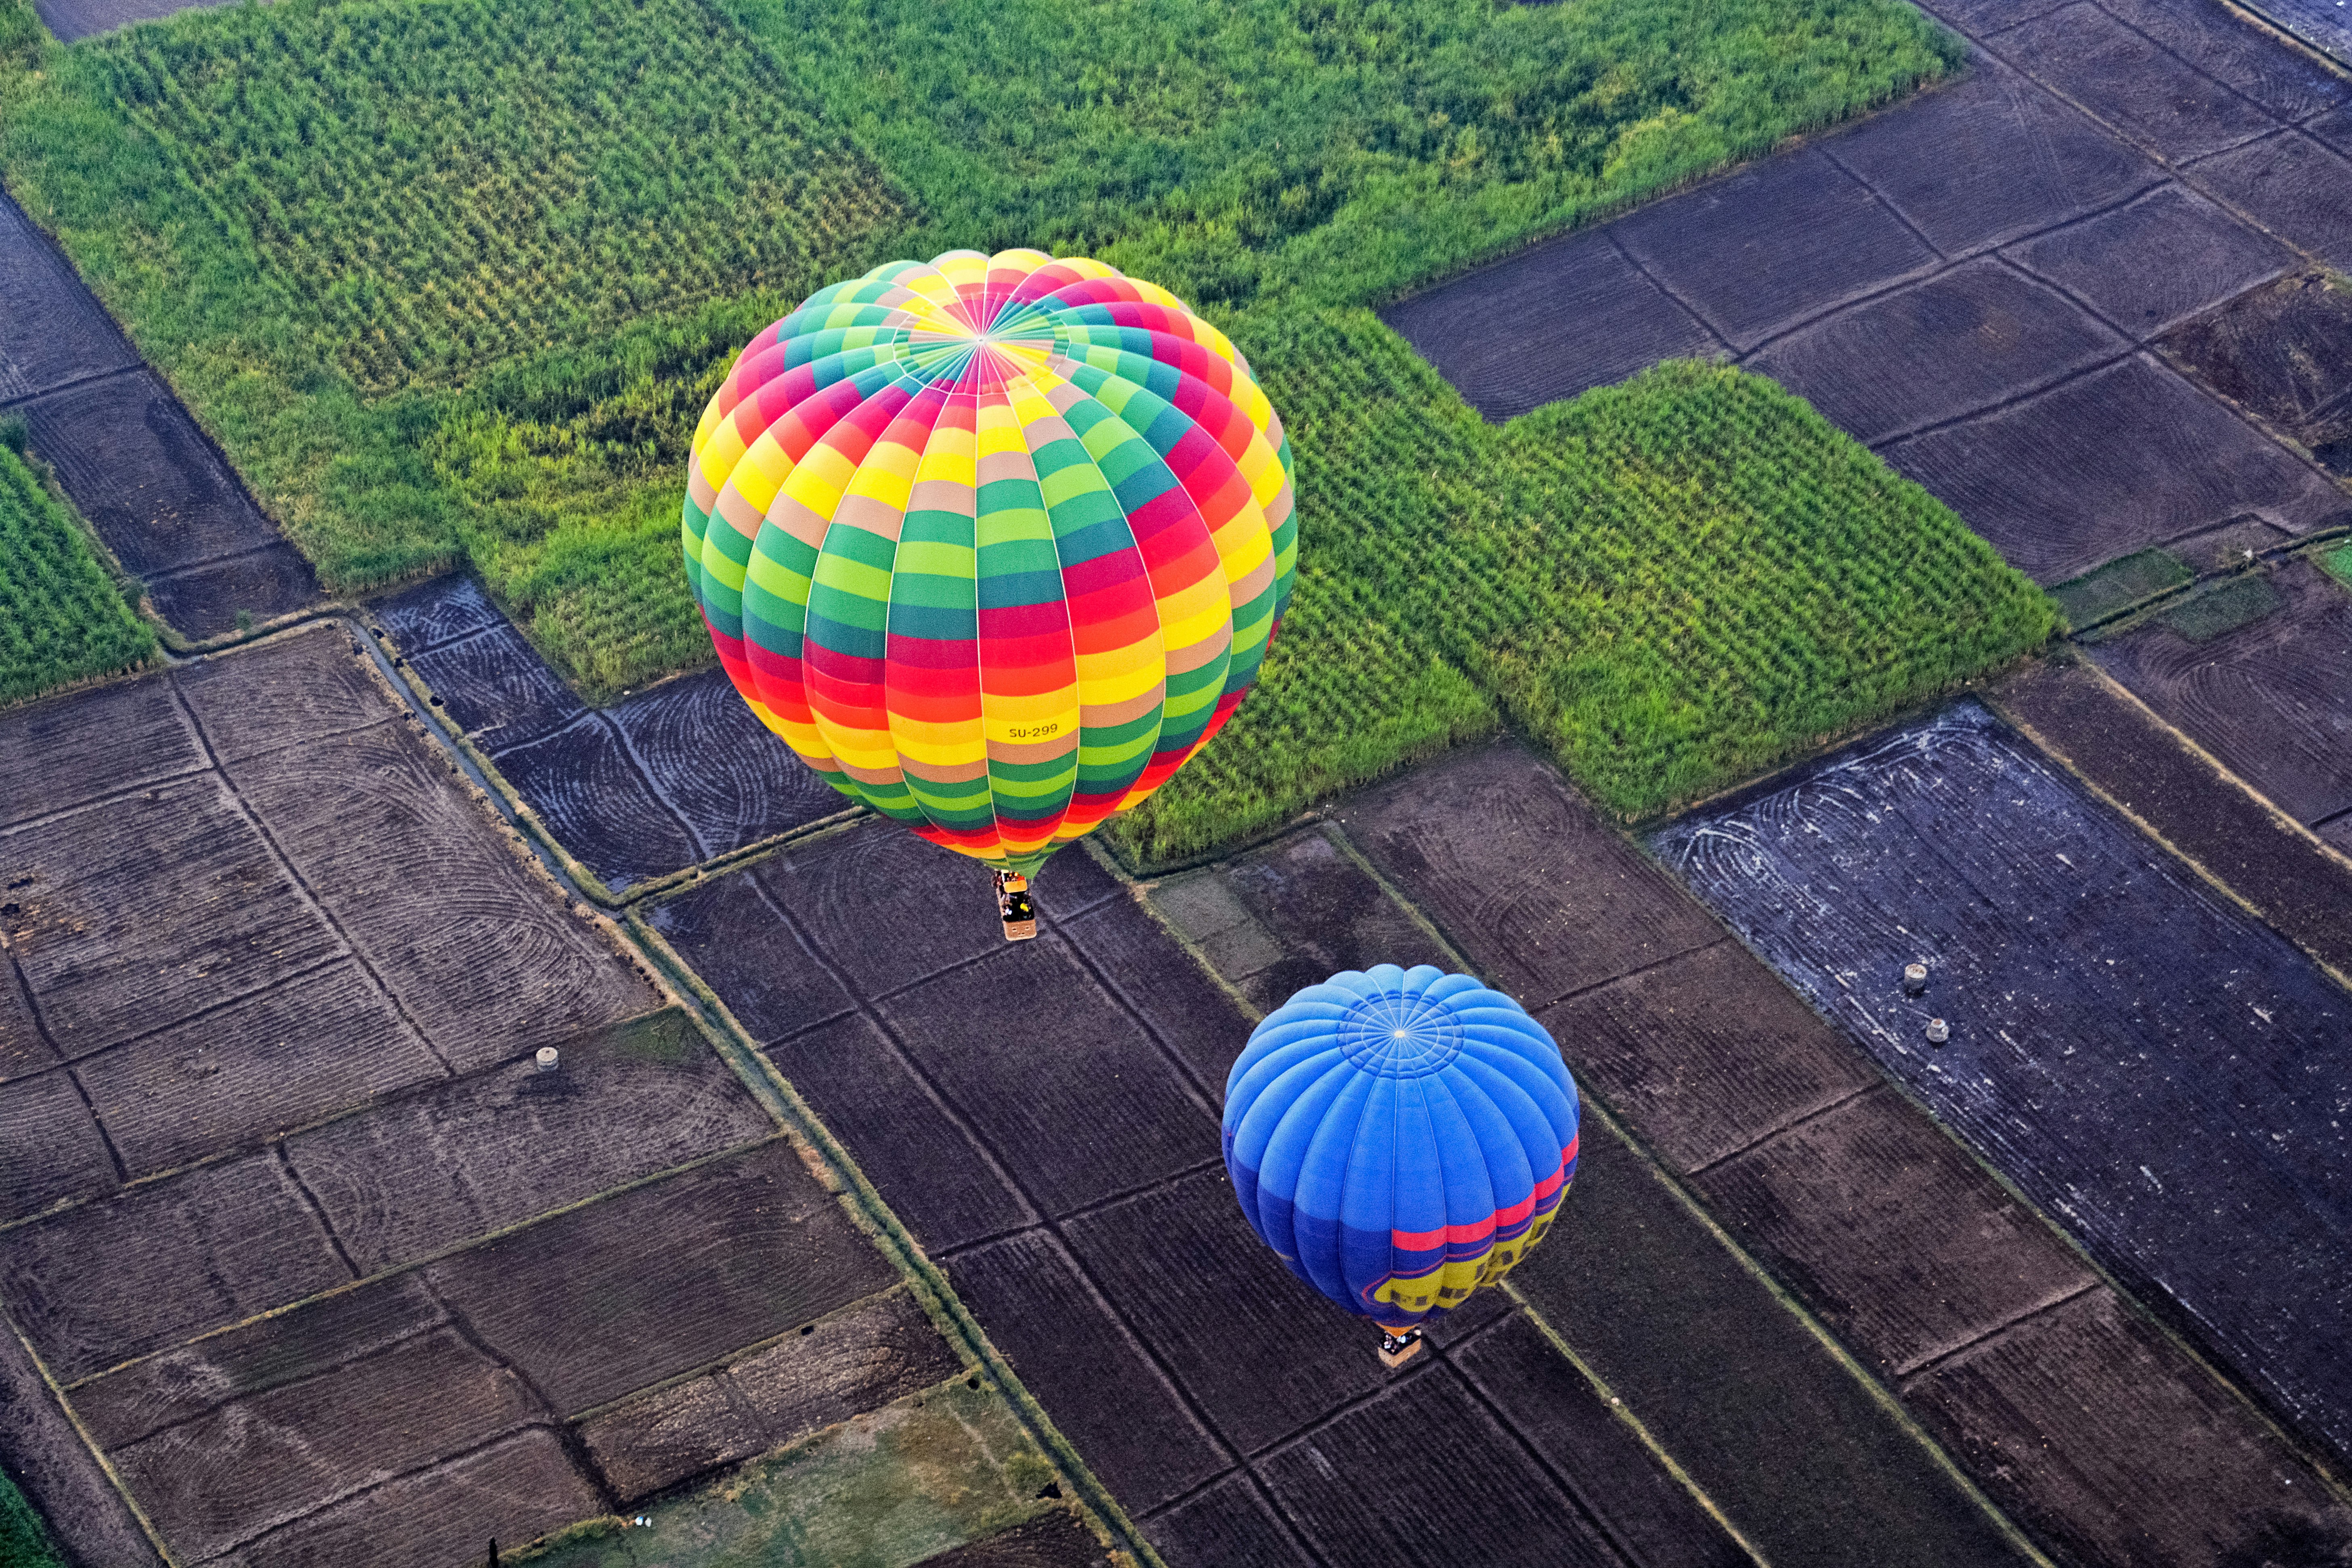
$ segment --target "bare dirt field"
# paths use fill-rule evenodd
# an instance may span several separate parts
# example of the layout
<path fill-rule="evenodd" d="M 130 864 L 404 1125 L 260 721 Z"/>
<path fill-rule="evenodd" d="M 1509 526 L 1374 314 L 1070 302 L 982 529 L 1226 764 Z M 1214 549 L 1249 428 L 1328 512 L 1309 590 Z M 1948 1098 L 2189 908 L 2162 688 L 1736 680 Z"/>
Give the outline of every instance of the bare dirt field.
<path fill-rule="evenodd" d="M 139 357 L 68 266 L 10 199 L 0 195 L 0 288 L 13 306 L 0 323 L 0 404 L 12 404 L 39 393 L 135 366 Z"/>
<path fill-rule="evenodd" d="M 60 38 L 69 41 L 143 20 L 158 18 L 199 5 L 225 3 L 225 0 L 37 0 L 37 8 L 46 25 Z"/>
<path fill-rule="evenodd" d="M 53 467 L 68 496 L 132 575 L 145 583 L 156 612 L 188 637 L 209 638 L 301 608 L 318 600 L 318 582 L 310 563 L 281 537 L 166 386 L 142 365 L 131 345 L 50 243 L 7 197 L 0 195 L 0 292 L 10 303 L 0 326 L 0 408 L 26 421 L 35 452 Z M 70 29 L 75 18 L 63 16 L 51 24 Z"/>
<path fill-rule="evenodd" d="M 257 1563 L 470 1562 L 494 1536 L 514 1545 L 954 1378 L 964 1363 L 777 1121 L 611 932 L 571 905 L 383 682 L 347 628 L 331 623 L 98 691 L 58 698 L 0 717 L 0 861 L 7 874 L 0 1100 L 9 1206 L 0 1220 L 0 1298 L 8 1324 L 4 1457 L 76 1547 L 110 1563 L 154 1557 L 41 1379 L 51 1378 L 177 1561 Z"/>
<path fill-rule="evenodd" d="M 1390 1520 L 1373 1521 L 1345 1478 L 1379 1458 L 1388 1420 L 1479 1409 L 1467 1373 L 1443 1363 L 1389 1384 L 1356 1323 L 1313 1309 L 1245 1228 L 1224 1183 L 1213 1109 L 1250 1018 L 1135 899 L 1076 850 L 1051 861 L 1036 889 L 1049 934 L 1025 948 L 1004 948 L 977 872 L 878 821 L 817 839 L 663 903 L 650 922 L 713 986 L 908 1222 L 1029 1388 L 1173 1564 L 1424 1551 L 1469 1519 L 1427 1471 L 1385 1471 Z M 1613 1422 L 1582 1426 L 1521 1402 L 1523 1426 L 1466 1414 L 1464 1460 L 1535 1490 L 1475 1531 L 1501 1561 L 1719 1561 L 1729 1541 Z M 1344 962 L 1411 934 L 1443 957 L 1332 841 L 1310 834 L 1152 893 L 1225 935 L 1263 915 L 1280 963 Z M 1539 1337 L 1495 1342 L 1484 1363 L 1496 1380 L 1539 1380 L 1566 1366 Z M 1499 1300 L 1443 1338 L 1449 1356 L 1486 1343 Z M 1319 1424 L 1352 1404 L 1368 1413 L 1336 1427 Z"/>
<path fill-rule="evenodd" d="M 2332 1353 L 2344 1290 L 2339 1194 L 2352 1148 L 2332 1108 L 2326 1047 L 2352 1028 L 2352 1001 L 2287 942 L 2242 913 L 2105 810 L 1983 710 L 1966 703 L 1927 725 L 1863 744 L 1748 802 L 1679 822 L 1653 838 L 1660 854 L 1803 994 L 2084 1243 L 2090 1252 L 2251 1382 L 2286 1419 L 2339 1450 L 2347 1439 L 2347 1389 Z M 1906 996 L 1899 970 L 1916 959 L 1929 966 L 1927 994 Z M 1948 1045 L 1925 1037 L 1930 1016 L 1947 1020 Z"/>
<path fill-rule="evenodd" d="M 2352 657 L 2352 594 L 2309 560 L 2293 560 L 2254 580 L 2276 607 L 2251 616 L 2242 625 L 2210 635 L 2193 622 L 2184 630 L 2162 617 L 2088 649 L 2099 667 L 2299 822 L 2312 826 L 2352 811 L 2352 682 L 2343 679 Z"/>
<path fill-rule="evenodd" d="M 1990 694 L 1995 706 L 2050 752 L 2252 904 L 2273 928 L 2342 973 L 2352 973 L 2352 864 L 2326 854 L 2154 715 L 2079 662 L 2032 664 Z"/>
<path fill-rule="evenodd" d="M 2164 352 L 2209 387 L 2302 445 L 2338 477 L 2352 477 L 2352 289 L 2334 284 L 2323 274 L 2303 273 L 2233 300 L 2229 307 L 2180 328 L 2164 340 Z"/>
<path fill-rule="evenodd" d="M 394 595 L 374 606 L 373 618 L 404 669 L 411 671 L 568 852 L 612 892 L 622 892 L 841 813 L 850 805 L 765 731 L 718 669 L 675 679 L 598 711 L 586 709 L 471 581 L 448 577 Z"/>

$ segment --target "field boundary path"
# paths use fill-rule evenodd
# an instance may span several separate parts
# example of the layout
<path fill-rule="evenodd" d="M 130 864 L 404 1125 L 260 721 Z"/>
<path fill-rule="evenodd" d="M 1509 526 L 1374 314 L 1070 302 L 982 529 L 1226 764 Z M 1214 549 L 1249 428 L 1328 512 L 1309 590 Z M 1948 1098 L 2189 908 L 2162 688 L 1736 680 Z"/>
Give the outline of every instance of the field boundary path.
<path fill-rule="evenodd" d="M 201 642 L 299 614 L 320 598 L 314 571 L 255 503 L 244 484 L 163 380 L 143 361 L 53 244 L 4 192 L 0 196 L 0 413 L 24 419 L 34 451 L 53 468 L 67 494 L 129 574 L 142 582 L 159 617 L 184 642 Z"/>

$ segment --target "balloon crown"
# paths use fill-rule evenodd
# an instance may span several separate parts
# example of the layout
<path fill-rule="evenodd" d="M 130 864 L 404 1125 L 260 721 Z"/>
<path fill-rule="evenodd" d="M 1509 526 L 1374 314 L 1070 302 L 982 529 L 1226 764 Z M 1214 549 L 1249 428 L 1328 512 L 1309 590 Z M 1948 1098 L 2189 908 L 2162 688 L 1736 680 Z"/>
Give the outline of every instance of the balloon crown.
<path fill-rule="evenodd" d="M 1384 1078 L 1412 1079 L 1433 1074 L 1453 1061 L 1462 1051 L 1463 1031 L 1452 1009 L 1442 1000 L 1406 993 L 1401 975 L 1399 983 L 1355 1002 L 1338 1022 L 1335 1033 L 1349 1065 Z"/>

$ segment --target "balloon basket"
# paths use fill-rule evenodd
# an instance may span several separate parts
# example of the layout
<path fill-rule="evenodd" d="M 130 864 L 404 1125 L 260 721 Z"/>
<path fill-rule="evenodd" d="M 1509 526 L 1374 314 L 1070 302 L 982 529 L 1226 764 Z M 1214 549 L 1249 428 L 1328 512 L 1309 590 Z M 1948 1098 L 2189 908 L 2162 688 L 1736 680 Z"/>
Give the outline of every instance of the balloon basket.
<path fill-rule="evenodd" d="M 1014 942 L 1035 939 L 1037 932 L 1034 907 L 1028 889 L 1027 879 L 1019 873 L 999 870 L 994 873 L 996 902 L 1005 941 Z"/>
<path fill-rule="evenodd" d="M 1391 1371 L 1409 1363 L 1423 1349 L 1423 1331 L 1413 1327 L 1398 1335 L 1383 1331 L 1379 1354 L 1382 1365 Z"/>

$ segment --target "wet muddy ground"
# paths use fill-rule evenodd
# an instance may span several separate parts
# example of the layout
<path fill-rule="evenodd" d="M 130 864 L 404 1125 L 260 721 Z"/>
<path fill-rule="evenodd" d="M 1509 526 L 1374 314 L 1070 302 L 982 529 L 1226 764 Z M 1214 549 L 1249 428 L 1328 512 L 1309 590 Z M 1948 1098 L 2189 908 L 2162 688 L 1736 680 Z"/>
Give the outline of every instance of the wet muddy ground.
<path fill-rule="evenodd" d="M 2032 664 L 1991 693 L 1996 707 L 2124 811 L 2219 879 L 2275 930 L 2342 974 L 2352 974 L 2352 862 L 2328 854 L 2154 714 L 2079 660 Z"/>
<path fill-rule="evenodd" d="M 2242 912 L 2096 802 L 2012 731 L 1973 704 L 1843 752 L 1754 800 L 1684 820 L 1653 838 L 1659 855 L 1794 987 L 2135 1289 L 2251 1384 L 2291 1423 L 2344 1452 L 2352 1438 L 2352 1386 L 2332 1348 L 2352 1331 L 2345 1248 L 2352 1148 L 2333 1049 L 2352 1033 L 2352 999 L 2291 944 Z M 1930 971 L 1925 995 L 1906 995 L 1900 971 L 1916 960 Z M 1929 1020 L 1944 1019 L 1949 1043 L 1934 1043 Z"/>
<path fill-rule="evenodd" d="M 138 22 L 163 17 L 200 5 L 226 3 L 226 0 L 37 0 L 36 8 L 42 19 L 60 39 L 70 41 Z"/>
<path fill-rule="evenodd" d="M 2267 20 L 2352 68 L 2352 18 L 2347 18 L 2347 10 L 2331 0 L 2262 0 L 2253 9 Z"/>
<path fill-rule="evenodd" d="M 55 468 L 64 489 L 132 576 L 145 584 L 156 612 L 191 639 L 213 637 L 303 608 L 319 598 L 315 573 L 257 507 L 243 485 L 158 376 L 142 367 L 135 352 L 51 244 L 5 195 L 0 199 L 0 409 L 26 420 L 34 451 Z"/>

